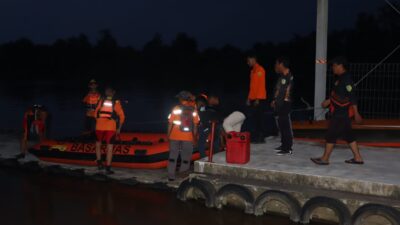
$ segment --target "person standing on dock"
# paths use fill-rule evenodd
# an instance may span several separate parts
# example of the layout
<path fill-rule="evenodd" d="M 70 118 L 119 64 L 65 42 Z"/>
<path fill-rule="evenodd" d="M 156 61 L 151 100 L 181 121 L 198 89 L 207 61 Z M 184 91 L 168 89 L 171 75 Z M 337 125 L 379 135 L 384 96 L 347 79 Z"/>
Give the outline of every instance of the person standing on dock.
<path fill-rule="evenodd" d="M 31 107 L 24 113 L 23 124 L 23 132 L 21 142 L 21 153 L 16 156 L 17 159 L 25 158 L 28 148 L 41 141 L 46 138 L 46 132 L 48 113 L 44 106 L 36 104 Z"/>
<path fill-rule="evenodd" d="M 84 97 L 83 102 L 84 103 L 86 108 L 85 123 L 85 134 L 89 134 L 90 135 L 95 133 L 96 125 L 96 118 L 95 111 L 99 101 L 100 101 L 101 95 L 98 90 L 98 85 L 96 81 L 97 80 L 91 79 L 88 85 L 89 90 L 88 94 Z"/>
<path fill-rule="evenodd" d="M 275 86 L 274 95 L 273 101 L 271 103 L 271 107 L 274 108 L 274 111 L 277 118 L 277 123 L 280 131 L 281 137 L 281 146 L 276 148 L 277 152 L 277 155 L 291 155 L 293 150 L 292 151 L 293 139 L 293 133 L 290 116 L 292 99 L 293 81 L 293 76 L 290 70 L 290 62 L 286 57 L 281 57 L 276 60 L 275 67 L 275 72 L 280 75 Z"/>
<path fill-rule="evenodd" d="M 264 141 L 264 116 L 263 114 L 265 107 L 267 97 L 266 84 L 266 74 L 265 70 L 257 61 L 257 57 L 254 55 L 249 55 L 247 58 L 247 63 L 251 69 L 250 78 L 250 87 L 247 102 L 247 106 L 249 106 L 252 112 L 252 130 L 251 134 L 253 143 L 263 143 Z"/>
<path fill-rule="evenodd" d="M 206 154 L 207 140 L 209 139 L 212 128 L 212 123 L 215 123 L 214 141 L 213 146 L 214 152 L 218 152 L 220 148 L 221 138 L 221 128 L 222 130 L 221 121 L 220 111 L 219 104 L 219 97 L 215 95 L 211 94 L 210 96 L 206 98 L 201 95 L 196 98 L 196 104 L 199 115 L 200 121 L 198 128 L 198 132 L 199 136 L 198 141 L 198 149 L 201 158 L 205 158 Z"/>
<path fill-rule="evenodd" d="M 105 169 L 104 168 L 101 156 L 101 146 L 104 141 L 107 145 L 106 150 L 106 166 L 105 168 L 107 174 L 111 174 L 115 173 L 111 169 L 111 165 L 113 153 L 113 142 L 116 136 L 120 134 L 121 128 L 125 120 L 125 115 L 120 101 L 114 98 L 115 94 L 115 90 L 109 86 L 105 91 L 105 97 L 100 100 L 95 112 L 96 118 L 96 135 L 97 139 L 96 144 L 96 162 L 99 170 Z"/>
<path fill-rule="evenodd" d="M 200 121 L 197 111 L 193 105 L 192 100 L 192 94 L 186 91 L 182 91 L 176 96 L 179 100 L 179 105 L 173 108 L 171 113 L 168 118 L 169 122 L 167 135 L 169 140 L 170 149 L 169 156 L 168 169 L 168 179 L 171 181 L 175 180 L 176 176 L 176 172 L 177 160 L 180 154 L 181 158 L 180 172 L 184 172 L 189 170 L 192 156 L 193 152 L 193 148 L 196 142 L 197 138 L 198 125 Z"/>
<path fill-rule="evenodd" d="M 354 85 L 351 74 L 347 72 L 347 60 L 343 57 L 336 57 L 332 62 L 332 70 L 336 78 L 333 89 L 330 94 L 330 98 L 326 100 L 322 103 L 322 107 L 330 109 L 331 117 L 326 136 L 326 147 L 323 156 L 318 158 L 311 158 L 311 161 L 319 165 L 328 165 L 330 156 L 338 138 L 341 137 L 348 143 L 354 156 L 354 158 L 345 161 L 346 163 L 353 164 L 362 164 L 364 163 L 360 153 L 356 139 L 352 129 L 352 124 L 351 120 L 352 116 L 358 124 L 362 122 L 362 118 L 358 111 L 357 102 L 357 98 L 355 94 Z"/>

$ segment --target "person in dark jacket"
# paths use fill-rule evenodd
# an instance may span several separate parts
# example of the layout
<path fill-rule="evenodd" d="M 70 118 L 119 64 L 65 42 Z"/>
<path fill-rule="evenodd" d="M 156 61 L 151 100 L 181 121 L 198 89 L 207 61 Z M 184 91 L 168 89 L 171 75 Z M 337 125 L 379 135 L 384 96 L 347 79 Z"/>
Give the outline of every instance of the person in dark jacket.
<path fill-rule="evenodd" d="M 218 152 L 220 145 L 221 122 L 221 118 L 219 104 L 219 97 L 215 95 L 211 95 L 207 96 L 201 95 L 196 98 L 196 104 L 198 111 L 200 119 L 200 123 L 198 129 L 199 136 L 198 145 L 198 150 L 200 154 L 201 158 L 207 157 L 205 152 L 207 145 L 207 139 L 209 138 L 211 131 L 211 126 L 214 121 L 215 125 L 214 138 L 214 143 L 213 148 L 214 152 Z"/>
<path fill-rule="evenodd" d="M 351 74 L 347 72 L 347 60 L 343 57 L 337 57 L 332 62 L 332 69 L 336 79 L 333 89 L 330 94 L 330 97 L 322 103 L 322 107 L 330 109 L 331 117 L 326 137 L 326 145 L 324 153 L 322 157 L 314 158 L 310 158 L 313 162 L 319 165 L 328 165 L 330 156 L 338 138 L 343 138 L 349 145 L 354 157 L 344 162 L 351 164 L 363 164 L 364 162 L 360 153 L 352 127 L 351 119 L 353 116 L 357 123 L 362 123 L 362 117 L 358 111 L 357 102 L 357 98 L 355 94 L 355 89 Z"/>
<path fill-rule="evenodd" d="M 293 135 L 291 120 L 290 116 L 292 101 L 293 79 L 294 79 L 290 69 L 290 62 L 286 57 L 281 57 L 276 60 L 275 67 L 275 72 L 280 75 L 275 86 L 273 100 L 270 106 L 274 108 L 275 114 L 277 118 L 277 123 L 280 131 L 281 137 L 281 146 L 277 148 L 277 155 L 292 155 Z"/>

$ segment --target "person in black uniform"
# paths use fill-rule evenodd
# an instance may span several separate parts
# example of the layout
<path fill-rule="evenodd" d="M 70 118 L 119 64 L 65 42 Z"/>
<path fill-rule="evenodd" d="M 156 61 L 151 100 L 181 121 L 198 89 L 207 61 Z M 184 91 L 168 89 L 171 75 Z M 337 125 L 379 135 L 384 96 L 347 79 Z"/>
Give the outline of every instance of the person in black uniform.
<path fill-rule="evenodd" d="M 287 58 L 281 57 L 276 60 L 275 67 L 275 72 L 280 75 L 275 86 L 273 100 L 271 103 L 271 107 L 273 107 L 277 120 L 278 125 L 281 135 L 281 146 L 276 149 L 278 155 L 292 155 L 293 134 L 290 116 L 291 108 L 293 84 L 293 76 L 290 70 L 290 62 Z"/>
<path fill-rule="evenodd" d="M 336 79 L 334 86 L 329 98 L 322 103 L 322 107 L 330 109 L 331 117 L 326 137 L 326 144 L 325 151 L 322 157 L 316 158 L 310 158 L 313 162 L 319 165 L 329 165 L 329 159 L 338 138 L 342 138 L 349 144 L 354 156 L 353 158 L 345 161 L 346 163 L 355 164 L 362 164 L 364 163 L 359 150 L 352 128 L 351 121 L 352 116 L 358 124 L 362 122 L 362 118 L 358 111 L 357 100 L 352 79 L 351 74 L 347 72 L 347 60 L 343 57 L 337 57 L 332 62 L 332 69 Z"/>

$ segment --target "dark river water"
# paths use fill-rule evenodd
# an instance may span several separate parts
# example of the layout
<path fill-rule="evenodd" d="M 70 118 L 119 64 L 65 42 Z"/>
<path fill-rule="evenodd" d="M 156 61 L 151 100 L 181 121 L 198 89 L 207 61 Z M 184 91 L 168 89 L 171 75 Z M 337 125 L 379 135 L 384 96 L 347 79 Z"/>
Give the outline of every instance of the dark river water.
<path fill-rule="evenodd" d="M 245 214 L 238 210 L 226 208 L 222 210 L 208 209 L 199 202 L 192 202 L 184 203 L 176 199 L 175 193 L 167 191 L 150 189 L 142 187 L 133 187 L 112 183 L 99 182 L 82 179 L 36 173 L 29 173 L 16 170 L 0 169 L 0 215 L 1 225 L 134 225 L 163 225 L 167 224 L 178 225 L 296 225 L 288 220 L 288 218 L 267 216 L 257 217 Z"/>

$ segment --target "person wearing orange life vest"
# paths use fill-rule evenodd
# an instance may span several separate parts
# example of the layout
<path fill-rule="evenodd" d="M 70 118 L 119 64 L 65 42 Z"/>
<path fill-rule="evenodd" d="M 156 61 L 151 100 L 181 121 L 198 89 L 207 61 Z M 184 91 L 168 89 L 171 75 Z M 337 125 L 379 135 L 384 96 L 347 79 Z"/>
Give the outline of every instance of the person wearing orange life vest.
<path fill-rule="evenodd" d="M 23 132 L 21 142 L 21 153 L 16 156 L 17 160 L 18 159 L 24 158 L 30 145 L 33 145 L 45 139 L 46 137 L 46 122 L 48 117 L 48 113 L 46 109 L 41 105 L 36 104 L 31 107 L 24 113 L 23 124 Z"/>
<path fill-rule="evenodd" d="M 353 154 L 353 158 L 345 161 L 345 163 L 354 164 L 364 164 L 363 160 L 361 156 L 355 136 L 353 132 L 351 119 L 353 116 L 357 123 L 362 123 L 362 118 L 358 111 L 357 103 L 357 99 L 353 82 L 351 76 L 347 71 L 347 60 L 343 57 L 337 57 L 332 62 L 332 70 L 337 79 L 331 92 L 330 97 L 322 103 L 322 107 L 326 108 L 330 108 L 331 117 L 326 137 L 326 147 L 323 156 L 318 158 L 310 158 L 314 163 L 320 165 L 328 165 L 330 156 L 338 138 L 343 138 L 349 145 Z"/>
<path fill-rule="evenodd" d="M 101 146 L 103 141 L 107 144 L 106 153 L 106 164 L 105 168 L 107 174 L 111 174 L 115 173 L 111 169 L 111 165 L 113 153 L 113 140 L 115 136 L 119 134 L 122 126 L 125 120 L 125 115 L 120 101 L 115 99 L 114 98 L 115 94 L 115 90 L 109 86 L 105 91 L 105 97 L 100 100 L 98 105 L 95 111 L 96 119 L 96 135 L 97 139 L 96 144 L 96 162 L 99 170 L 102 170 L 104 167 L 101 156 Z"/>
<path fill-rule="evenodd" d="M 168 179 L 171 181 L 175 179 L 177 161 L 180 154 L 181 160 L 180 172 L 184 172 L 190 170 L 190 163 L 193 151 L 194 146 L 197 140 L 197 136 L 198 124 L 200 120 L 197 111 L 193 105 L 192 94 L 186 91 L 182 91 L 176 96 L 179 100 L 179 105 L 173 108 L 171 113 L 168 118 L 169 122 L 167 135 L 169 140 L 170 149 L 169 156 L 168 169 Z"/>
<path fill-rule="evenodd" d="M 264 111 L 267 97 L 266 86 L 266 74 L 265 70 L 257 61 L 257 57 L 254 55 L 249 55 L 247 58 L 247 63 L 251 69 L 250 78 L 250 85 L 248 97 L 247 104 L 250 108 L 252 112 L 253 119 L 251 133 L 253 143 L 264 143 L 264 121 L 265 121 L 263 113 Z"/>
<path fill-rule="evenodd" d="M 89 90 L 88 94 L 84 97 L 83 102 L 84 103 L 86 107 L 85 124 L 85 133 L 93 133 L 94 135 L 96 124 L 96 118 L 95 111 L 99 101 L 100 101 L 101 95 L 97 90 L 98 86 L 97 81 L 93 79 L 89 82 L 88 86 Z"/>

